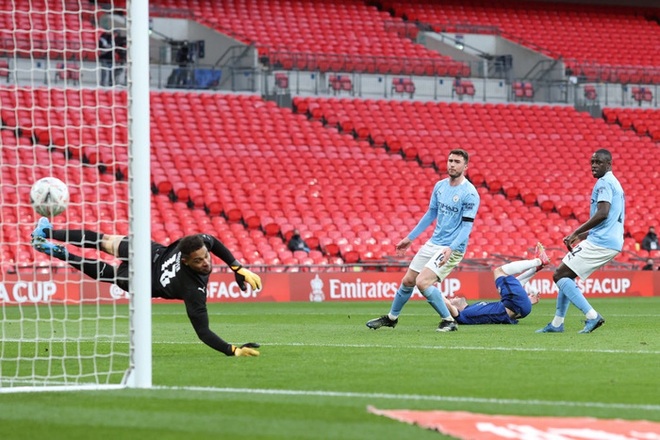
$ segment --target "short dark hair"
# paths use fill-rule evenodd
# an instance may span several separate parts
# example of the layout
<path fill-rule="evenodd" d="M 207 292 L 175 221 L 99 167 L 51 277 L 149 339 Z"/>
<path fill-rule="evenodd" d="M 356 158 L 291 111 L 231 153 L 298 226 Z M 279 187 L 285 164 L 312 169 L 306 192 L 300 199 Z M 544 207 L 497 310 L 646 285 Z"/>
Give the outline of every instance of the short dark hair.
<path fill-rule="evenodd" d="M 186 258 L 192 253 L 202 248 L 205 244 L 202 238 L 202 234 L 194 234 L 183 237 L 179 242 L 178 248 L 182 255 L 182 257 Z"/>
<path fill-rule="evenodd" d="M 596 155 L 601 155 L 605 157 L 606 159 L 607 160 L 611 162 L 612 160 L 612 155 L 610 151 L 606 149 L 599 149 L 593 154 Z"/>
<path fill-rule="evenodd" d="M 459 155 L 463 157 L 465 161 L 466 165 L 469 161 L 469 155 L 467 151 L 462 149 L 454 149 L 450 151 L 449 155 Z"/>

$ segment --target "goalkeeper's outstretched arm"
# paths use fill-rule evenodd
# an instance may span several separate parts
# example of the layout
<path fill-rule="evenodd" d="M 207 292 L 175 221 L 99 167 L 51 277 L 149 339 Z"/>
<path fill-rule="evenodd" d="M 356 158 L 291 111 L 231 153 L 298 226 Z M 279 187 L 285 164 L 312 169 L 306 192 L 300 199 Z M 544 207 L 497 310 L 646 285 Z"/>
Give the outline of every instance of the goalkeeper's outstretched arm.
<path fill-rule="evenodd" d="M 242 266 L 242 265 L 224 245 L 223 243 L 213 236 L 204 234 L 203 239 L 207 244 L 211 253 L 223 260 L 232 270 L 235 274 L 235 279 L 242 291 L 247 289 L 246 283 L 250 285 L 253 290 L 259 290 L 262 286 L 261 278 L 255 273 Z"/>
<path fill-rule="evenodd" d="M 200 340 L 210 347 L 223 353 L 228 356 L 258 356 L 259 352 L 253 348 L 259 348 L 259 344 L 253 343 L 244 344 L 238 347 L 227 342 L 220 337 L 210 329 L 207 309 L 205 305 L 192 300 L 184 300 L 188 316 L 196 333 Z"/>

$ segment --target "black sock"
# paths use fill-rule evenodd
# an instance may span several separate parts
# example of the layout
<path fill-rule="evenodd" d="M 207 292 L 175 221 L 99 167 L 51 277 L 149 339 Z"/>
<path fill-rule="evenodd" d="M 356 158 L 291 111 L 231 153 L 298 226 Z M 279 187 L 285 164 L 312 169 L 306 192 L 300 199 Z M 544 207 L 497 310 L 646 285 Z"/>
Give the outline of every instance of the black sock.
<path fill-rule="evenodd" d="M 87 248 L 100 249 L 100 245 L 104 234 L 89 230 L 53 230 L 45 229 L 46 235 L 55 240 L 68 243 L 78 247 Z"/>
<path fill-rule="evenodd" d="M 110 282 L 115 283 L 116 269 L 114 266 L 99 260 L 84 259 L 77 255 L 69 253 L 68 255 L 67 262 L 76 269 L 81 271 L 88 276 L 99 281 Z"/>

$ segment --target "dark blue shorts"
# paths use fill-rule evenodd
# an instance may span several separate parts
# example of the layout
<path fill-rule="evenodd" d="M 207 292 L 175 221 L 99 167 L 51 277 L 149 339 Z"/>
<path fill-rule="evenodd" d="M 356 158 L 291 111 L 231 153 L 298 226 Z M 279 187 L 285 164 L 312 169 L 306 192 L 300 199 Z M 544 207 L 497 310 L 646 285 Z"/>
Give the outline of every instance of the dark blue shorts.
<path fill-rule="evenodd" d="M 505 307 L 511 310 L 515 313 L 517 319 L 526 317 L 532 311 L 532 305 L 525 290 L 517 279 L 513 275 L 503 276 L 496 279 L 495 284 L 501 296 L 501 301 Z"/>

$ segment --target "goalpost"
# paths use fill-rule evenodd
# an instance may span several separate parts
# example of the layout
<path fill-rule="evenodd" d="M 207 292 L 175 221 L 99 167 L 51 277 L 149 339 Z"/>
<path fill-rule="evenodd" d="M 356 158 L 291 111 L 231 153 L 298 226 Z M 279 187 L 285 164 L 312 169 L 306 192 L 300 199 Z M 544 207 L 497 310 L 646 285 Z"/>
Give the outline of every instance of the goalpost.
<path fill-rule="evenodd" d="M 0 229 L 0 392 L 151 387 L 151 320 L 149 74 L 149 33 L 148 0 L 0 0 Z M 28 193 L 33 182 L 49 175 L 66 182 L 72 198 L 66 211 L 50 220 L 56 229 L 89 229 L 108 234 L 128 235 L 130 244 L 129 293 L 111 284 L 94 281 L 57 259 L 36 252 L 30 245 L 30 235 L 39 216 L 31 207 Z M 119 263 L 111 257 L 93 249 L 68 248 L 83 257 Z M 99 57 L 100 37 L 114 36 L 112 57 Z"/>

